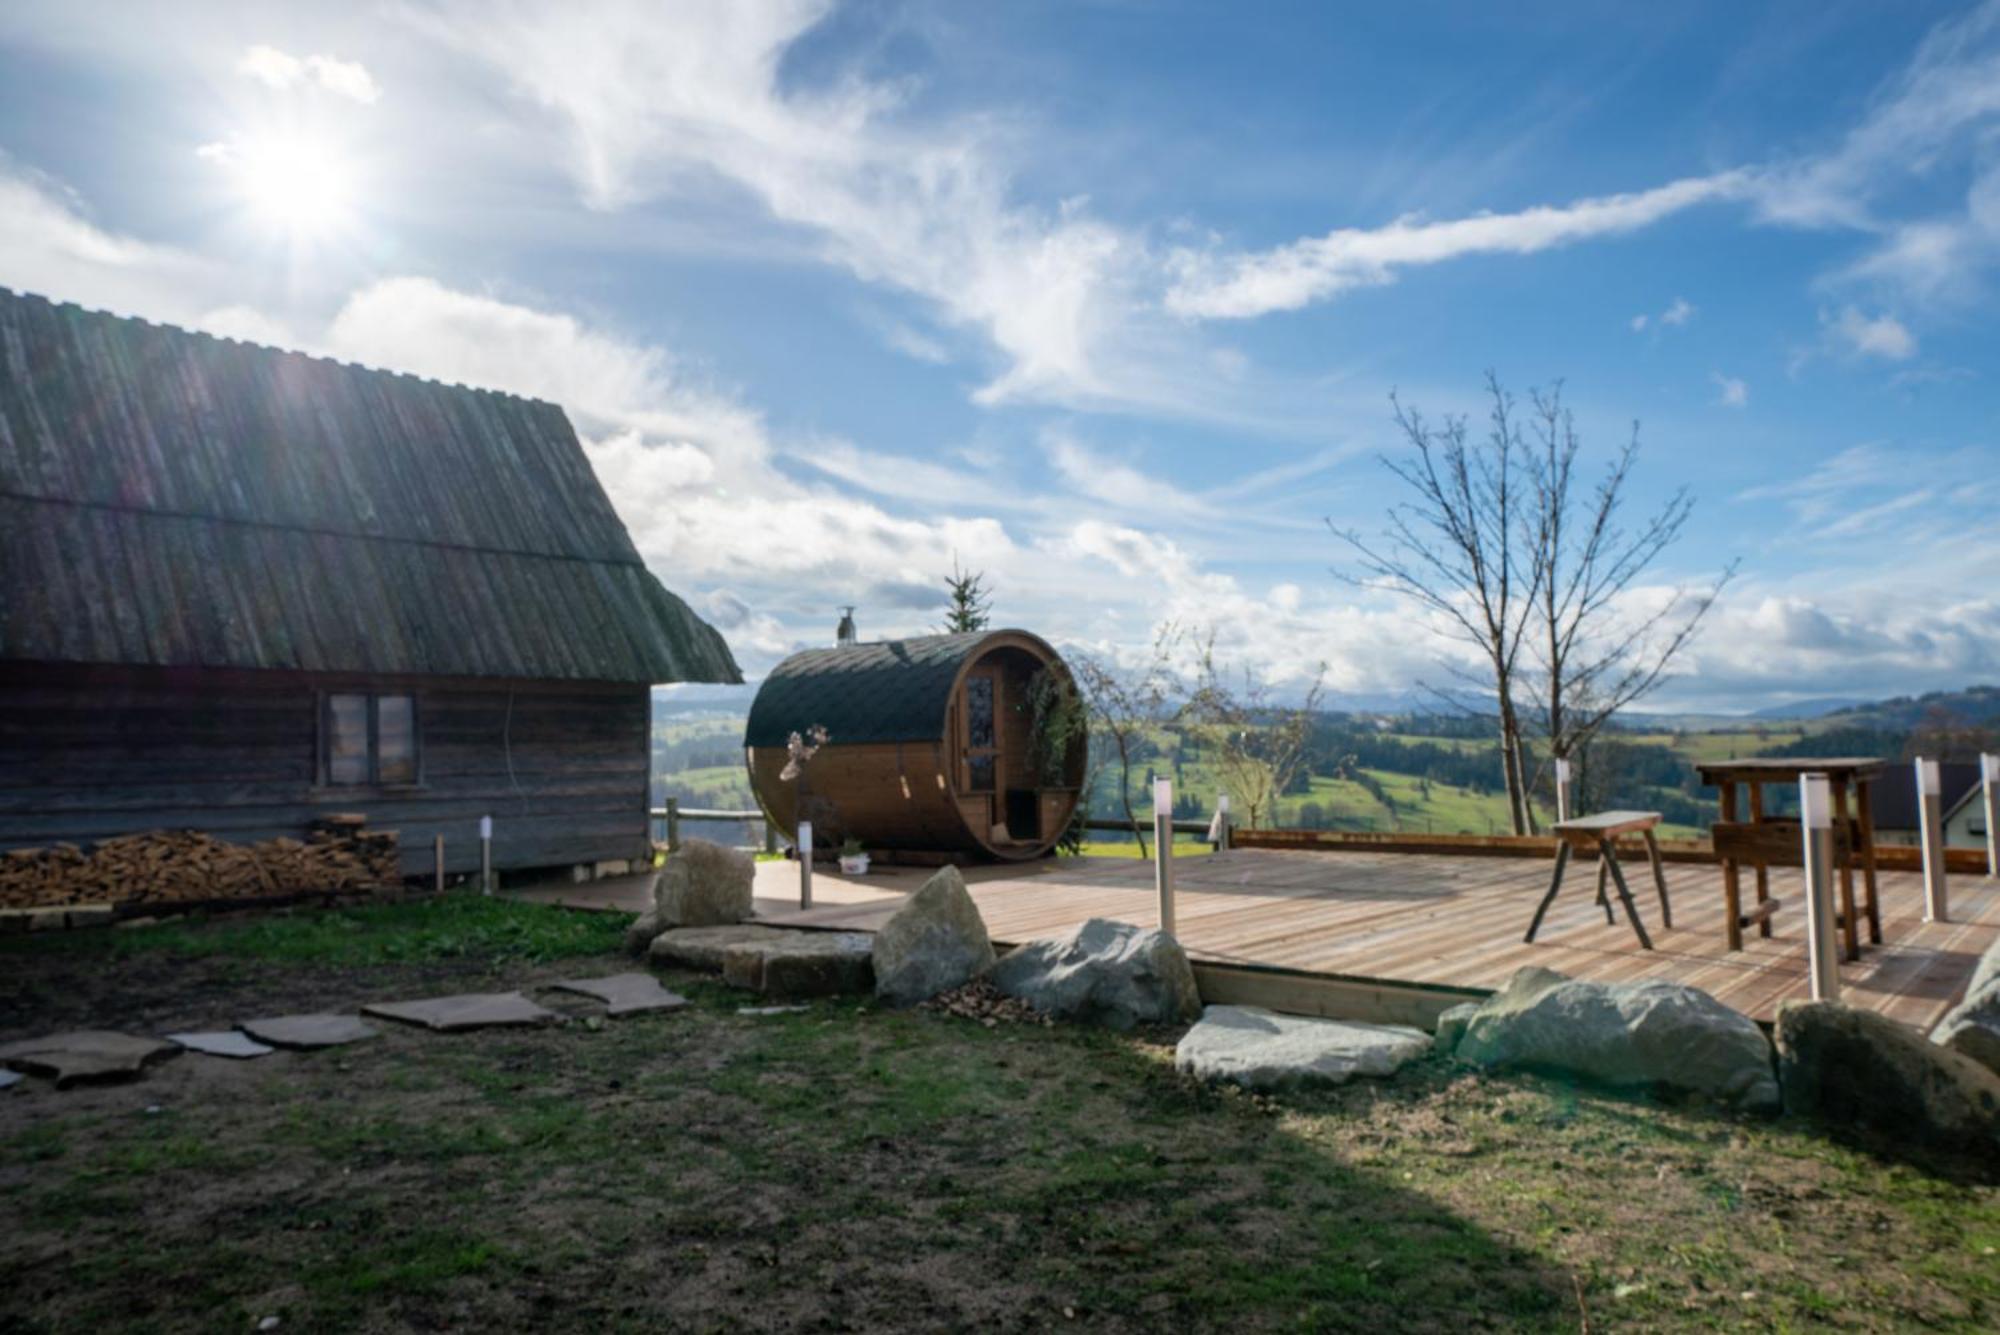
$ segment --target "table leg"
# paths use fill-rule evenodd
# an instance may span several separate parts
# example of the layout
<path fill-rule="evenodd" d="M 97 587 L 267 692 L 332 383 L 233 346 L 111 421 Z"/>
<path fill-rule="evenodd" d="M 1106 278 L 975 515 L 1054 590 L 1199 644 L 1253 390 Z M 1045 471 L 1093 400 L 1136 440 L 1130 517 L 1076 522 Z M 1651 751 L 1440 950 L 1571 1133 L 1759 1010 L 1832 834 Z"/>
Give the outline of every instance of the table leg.
<path fill-rule="evenodd" d="M 1722 862 L 1725 897 L 1726 934 L 1728 949 L 1738 951 L 1743 949 L 1740 888 L 1737 864 L 1734 859 L 1724 858 Z M 1734 781 L 1726 781 L 1721 785 L 1720 796 L 1721 818 L 1726 823 L 1735 823 L 1737 818 L 1736 787 Z"/>
<path fill-rule="evenodd" d="M 1597 873 L 1597 903 L 1604 911 L 1608 925 L 1612 924 L 1615 920 L 1607 892 L 1607 884 L 1609 864 L 1607 859 L 1601 856 Z"/>
<path fill-rule="evenodd" d="M 1601 852 L 1632 927 L 1642 947 L 1650 952 L 1653 946 L 1641 920 L 1631 893 L 1617 861 L 1615 849 L 1611 841 L 1607 839 L 1601 842 Z"/>
<path fill-rule="evenodd" d="M 1532 944 L 1547 911 L 1560 887 L 1571 852 L 1568 840 L 1559 842 L 1555 866 L 1549 888 L 1536 910 L 1523 942 Z"/>
<path fill-rule="evenodd" d="M 1844 958 L 1853 962 L 1861 957 L 1853 876 L 1853 832 L 1848 820 L 1848 806 L 1845 777 L 1835 774 L 1829 779 L 1835 828 L 1842 836 L 1836 855 L 1838 859 L 1842 911 L 1843 915 L 1842 933 Z"/>
<path fill-rule="evenodd" d="M 1871 943 L 1879 945 L 1883 940 L 1877 888 L 1877 871 L 1872 809 L 1871 782 L 1866 779 L 1857 779 L 1856 785 L 1858 838 L 1862 859 L 1866 904 Z"/>
<path fill-rule="evenodd" d="M 1756 825 L 1764 821 L 1763 796 L 1763 784 L 1752 781 L 1749 792 L 1749 820 Z M 1760 860 L 1756 865 L 1755 878 L 1756 899 L 1760 907 L 1769 900 L 1769 872 L 1767 864 Z M 1773 932 L 1769 914 L 1760 919 L 1758 926 L 1760 937 L 1769 938 Z"/>
<path fill-rule="evenodd" d="M 1642 832 L 1662 912 L 1663 929 L 1672 931 L 1671 910 L 1661 854 L 1653 830 L 1647 829 Z"/>

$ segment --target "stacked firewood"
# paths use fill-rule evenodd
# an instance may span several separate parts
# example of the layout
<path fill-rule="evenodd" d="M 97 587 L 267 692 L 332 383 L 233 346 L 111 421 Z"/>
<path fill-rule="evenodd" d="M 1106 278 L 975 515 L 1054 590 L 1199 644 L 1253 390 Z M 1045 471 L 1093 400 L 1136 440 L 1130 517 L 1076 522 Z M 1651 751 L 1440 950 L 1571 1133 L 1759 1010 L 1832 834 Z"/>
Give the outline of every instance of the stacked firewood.
<path fill-rule="evenodd" d="M 337 817 L 316 825 L 304 839 L 280 838 L 249 844 L 233 844 L 197 831 L 151 831 L 104 839 L 87 852 L 71 843 L 0 853 L 0 908 L 27 908 L 84 903 L 163 904 L 274 897 L 386 887 L 401 882 L 396 832 L 368 832 L 355 817 Z"/>

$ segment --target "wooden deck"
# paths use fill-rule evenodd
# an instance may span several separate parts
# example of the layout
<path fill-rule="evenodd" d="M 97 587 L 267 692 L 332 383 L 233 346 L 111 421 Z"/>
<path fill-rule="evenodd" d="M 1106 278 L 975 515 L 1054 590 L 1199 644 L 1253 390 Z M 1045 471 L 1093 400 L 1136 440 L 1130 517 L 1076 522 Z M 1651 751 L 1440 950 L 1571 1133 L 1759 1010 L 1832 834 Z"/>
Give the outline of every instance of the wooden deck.
<path fill-rule="evenodd" d="M 1666 869 L 1676 928 L 1665 931 L 1644 861 L 1626 867 L 1641 913 L 1658 949 L 1642 951 L 1623 917 L 1608 927 L 1595 901 L 1595 873 L 1588 861 L 1574 866 L 1535 943 L 1520 940 L 1552 868 L 1538 859 L 1360 852 L 1342 853 L 1240 850 L 1176 862 L 1177 933 L 1194 960 L 1208 1000 L 1253 1001 L 1278 1008 L 1421 1020 L 1470 991 L 1494 990 L 1522 965 L 1540 965 L 1579 978 L 1619 981 L 1659 976 L 1693 984 L 1760 1021 L 1770 1022 L 1781 1002 L 1807 995 L 1802 888 L 1797 873 L 1773 870 L 1773 894 L 1786 901 L 1767 940 L 1750 931 L 1743 952 L 1725 949 L 1720 868 L 1712 865 L 1669 865 Z M 1980 955 L 2000 934 L 2000 881 L 1963 875 L 1951 878 L 1952 923 L 1923 924 L 1920 876 L 1899 871 L 1880 877 L 1884 942 L 1842 967 L 1843 999 L 1928 1030 L 1961 994 Z M 1156 920 L 1151 865 L 1131 859 L 1073 859 L 968 872 L 972 892 L 997 943 L 1012 944 L 1057 934 L 1094 915 L 1148 926 Z M 878 893 L 873 900 L 773 911 L 776 901 L 796 893 L 796 867 L 764 863 L 757 888 L 761 915 L 776 924 L 873 930 L 928 873 L 897 868 L 841 885 Z M 824 895 L 840 880 L 822 872 L 815 880 Z"/>

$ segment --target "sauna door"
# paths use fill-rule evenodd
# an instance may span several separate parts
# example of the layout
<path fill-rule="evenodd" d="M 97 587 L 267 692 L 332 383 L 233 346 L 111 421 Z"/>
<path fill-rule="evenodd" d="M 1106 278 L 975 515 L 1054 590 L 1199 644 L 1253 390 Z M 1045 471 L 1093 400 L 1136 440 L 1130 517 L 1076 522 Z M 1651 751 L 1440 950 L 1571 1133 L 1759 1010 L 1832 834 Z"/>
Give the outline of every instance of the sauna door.
<path fill-rule="evenodd" d="M 993 822 L 993 801 L 1000 771 L 998 708 L 999 681 L 996 671 L 970 673 L 964 684 L 961 716 L 963 720 L 964 791 L 966 795 L 985 799 L 988 826 Z"/>

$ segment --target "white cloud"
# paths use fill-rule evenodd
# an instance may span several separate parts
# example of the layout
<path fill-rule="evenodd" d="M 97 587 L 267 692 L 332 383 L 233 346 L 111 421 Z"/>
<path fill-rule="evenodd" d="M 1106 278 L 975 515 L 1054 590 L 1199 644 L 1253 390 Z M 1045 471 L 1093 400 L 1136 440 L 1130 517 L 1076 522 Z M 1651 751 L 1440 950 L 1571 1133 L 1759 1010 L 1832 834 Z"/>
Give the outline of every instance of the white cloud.
<path fill-rule="evenodd" d="M 1406 218 L 1376 229 L 1342 229 L 1261 252 L 1222 254 L 1181 249 L 1172 257 L 1177 281 L 1165 298 L 1170 309 L 1195 319 L 1250 318 L 1277 311 L 1298 309 L 1355 287 L 1393 282 L 1398 270 L 1480 254 L 1529 254 L 1593 238 L 1633 232 L 1697 205 L 1740 195 L 1743 174 L 1727 172 L 1675 182 L 1646 190 L 1512 212 L 1441 221 Z"/>
<path fill-rule="evenodd" d="M 273 47 L 259 44 L 249 47 L 236 64 L 236 71 L 275 90 L 286 91 L 302 87 L 316 87 L 363 104 L 372 104 L 380 98 L 380 90 L 370 72 L 361 64 L 325 54 L 315 54 L 299 57 Z"/>
<path fill-rule="evenodd" d="M 1746 407 L 1749 401 L 1749 387 L 1744 379 L 1729 377 L 1718 371 L 1711 373 L 1711 380 L 1716 385 L 1718 392 L 1716 403 L 1721 406 L 1740 409 Z"/>
<path fill-rule="evenodd" d="M 80 202 L 55 183 L 10 171 L 4 159 L 0 159 L 0 285 L 125 314 L 142 314 L 151 318 L 193 322 L 213 304 L 208 295 L 222 291 L 227 273 L 221 266 L 173 247 L 159 245 L 100 227 L 85 216 Z"/>
<path fill-rule="evenodd" d="M 1853 306 L 1846 306 L 1834 318 L 1822 313 L 1821 319 L 1831 337 L 1845 350 L 1855 355 L 1872 356 L 1894 361 L 1909 360 L 1917 351 L 1917 340 L 1903 323 L 1887 313 L 1870 318 Z"/>
<path fill-rule="evenodd" d="M 1644 313 L 1631 317 L 1628 325 L 1634 333 L 1644 332 L 1650 322 L 1650 316 Z"/>
<path fill-rule="evenodd" d="M 1666 310 L 1659 316 L 1660 324 L 1667 326 L 1682 326 L 1689 322 L 1696 313 L 1696 307 L 1678 295 Z"/>

